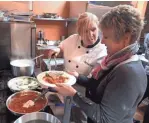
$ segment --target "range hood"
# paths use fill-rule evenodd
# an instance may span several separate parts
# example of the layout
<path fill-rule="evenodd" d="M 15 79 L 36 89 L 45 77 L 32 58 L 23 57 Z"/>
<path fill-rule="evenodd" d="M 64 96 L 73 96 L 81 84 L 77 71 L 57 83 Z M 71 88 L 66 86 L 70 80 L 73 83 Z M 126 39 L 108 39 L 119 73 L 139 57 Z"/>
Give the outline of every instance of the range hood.
<path fill-rule="evenodd" d="M 125 4 L 134 6 L 138 3 L 137 2 L 127 1 L 92 1 L 88 2 L 86 10 L 88 12 L 90 12 L 94 14 L 100 19 L 102 15 L 109 11 L 112 7 L 122 4 Z"/>

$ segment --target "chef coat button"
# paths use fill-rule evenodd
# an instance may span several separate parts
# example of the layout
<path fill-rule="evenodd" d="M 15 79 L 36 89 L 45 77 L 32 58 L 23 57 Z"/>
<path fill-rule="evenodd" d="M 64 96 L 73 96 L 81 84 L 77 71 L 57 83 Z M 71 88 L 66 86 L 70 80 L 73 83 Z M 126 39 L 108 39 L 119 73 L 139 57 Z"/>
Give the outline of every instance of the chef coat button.
<path fill-rule="evenodd" d="M 71 61 L 72 60 L 68 60 L 69 64 Z"/>
<path fill-rule="evenodd" d="M 78 66 L 77 64 L 76 68 L 80 67 Z"/>
<path fill-rule="evenodd" d="M 89 51 L 86 51 L 86 53 L 89 53 Z"/>
<path fill-rule="evenodd" d="M 77 47 L 80 48 L 80 46 Z"/>

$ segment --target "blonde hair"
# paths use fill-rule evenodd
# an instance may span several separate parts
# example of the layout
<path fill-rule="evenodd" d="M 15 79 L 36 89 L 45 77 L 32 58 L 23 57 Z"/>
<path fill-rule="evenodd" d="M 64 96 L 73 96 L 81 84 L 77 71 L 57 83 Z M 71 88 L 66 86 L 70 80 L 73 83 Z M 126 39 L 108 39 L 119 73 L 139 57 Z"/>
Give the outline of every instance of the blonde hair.
<path fill-rule="evenodd" d="M 80 33 L 78 34 L 82 36 L 85 35 L 86 31 L 91 23 L 96 23 L 98 27 L 99 22 L 97 16 L 91 13 L 87 12 L 84 13 L 80 14 L 77 22 L 77 32 Z"/>

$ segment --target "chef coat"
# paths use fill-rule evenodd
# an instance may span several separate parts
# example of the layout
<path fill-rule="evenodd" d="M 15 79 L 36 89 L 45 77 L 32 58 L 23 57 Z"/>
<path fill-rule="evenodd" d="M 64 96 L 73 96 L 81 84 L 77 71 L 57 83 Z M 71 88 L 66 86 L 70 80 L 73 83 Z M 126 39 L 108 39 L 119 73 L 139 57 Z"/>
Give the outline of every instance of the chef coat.
<path fill-rule="evenodd" d="M 77 34 L 73 34 L 75 35 L 72 35 L 63 41 L 61 42 L 60 46 L 63 50 L 64 56 L 64 62 L 65 70 L 68 71 L 77 71 L 79 74 L 88 75 L 91 71 L 94 65 L 101 60 L 101 58 L 107 55 L 106 46 L 99 41 L 99 39 L 97 40 L 95 44 L 91 45 L 88 47 L 83 47 L 82 40 L 81 42 L 81 37 Z"/>

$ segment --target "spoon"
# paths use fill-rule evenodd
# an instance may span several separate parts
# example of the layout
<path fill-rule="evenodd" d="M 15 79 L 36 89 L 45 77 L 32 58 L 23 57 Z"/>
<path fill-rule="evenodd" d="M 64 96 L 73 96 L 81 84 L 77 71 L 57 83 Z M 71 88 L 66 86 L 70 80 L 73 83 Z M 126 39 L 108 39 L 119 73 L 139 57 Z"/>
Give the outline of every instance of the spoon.
<path fill-rule="evenodd" d="M 37 101 L 45 95 L 48 91 L 48 89 L 44 91 L 38 96 L 34 99 L 33 100 L 29 100 L 23 104 L 24 109 L 25 108 L 28 108 L 35 105 L 36 100 Z"/>
<path fill-rule="evenodd" d="M 38 96 L 34 99 L 33 100 L 29 100 L 23 104 L 24 109 L 25 108 L 28 108 L 35 105 L 36 100 L 37 101 L 44 96 L 47 92 L 51 91 L 52 92 L 57 92 L 57 91 L 49 87 L 48 89 L 44 89 L 44 91 Z"/>

